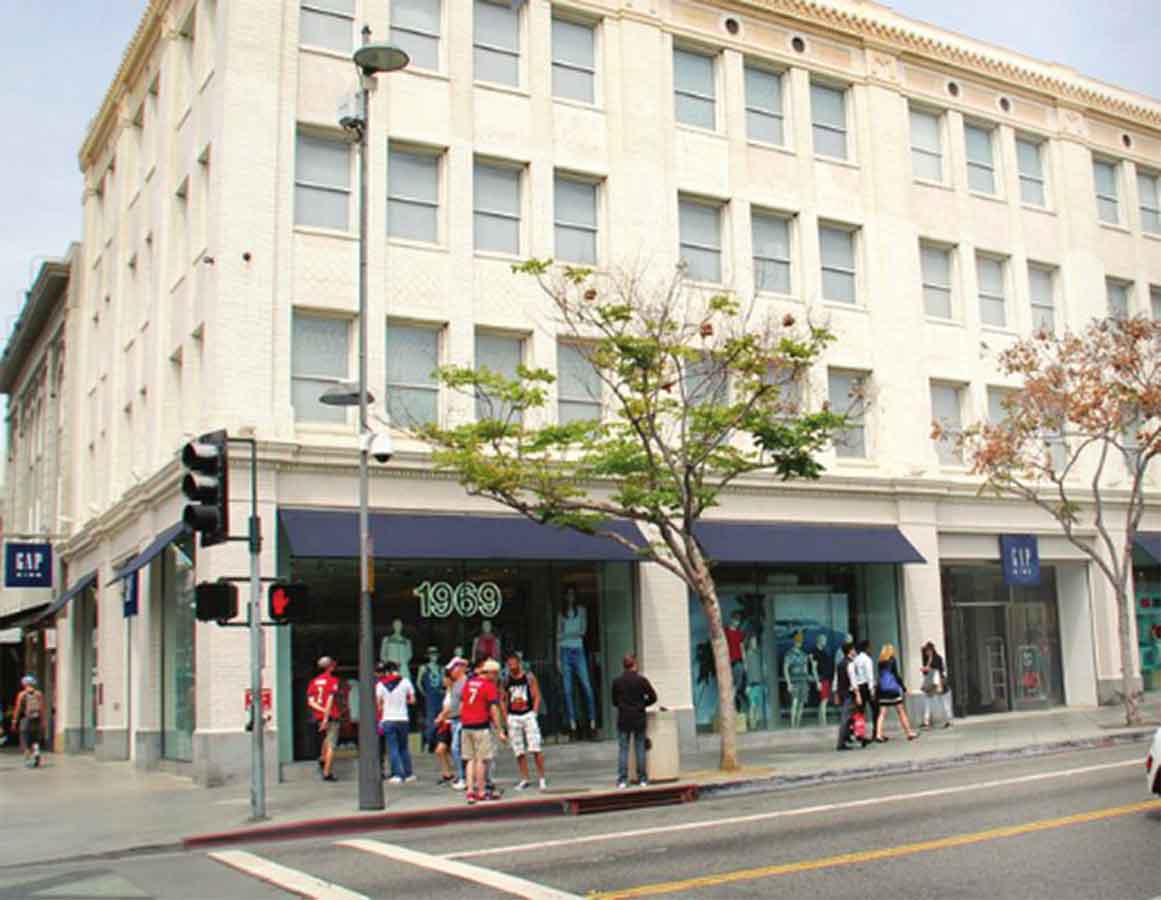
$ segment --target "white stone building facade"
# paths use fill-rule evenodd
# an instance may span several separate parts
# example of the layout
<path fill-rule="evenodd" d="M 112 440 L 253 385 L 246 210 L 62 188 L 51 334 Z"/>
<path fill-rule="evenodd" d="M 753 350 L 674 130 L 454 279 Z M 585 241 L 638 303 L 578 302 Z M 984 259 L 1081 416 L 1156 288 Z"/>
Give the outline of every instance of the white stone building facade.
<path fill-rule="evenodd" d="M 350 57 L 363 24 L 410 49 L 413 66 L 380 79 L 373 96 L 369 191 L 370 383 L 375 394 L 450 423 L 473 414 L 472 404 L 433 386 L 435 364 L 521 361 L 555 370 L 562 351 L 535 284 L 510 272 L 519 258 L 565 256 L 600 266 L 639 266 L 664 277 L 684 256 L 697 279 L 726 286 L 772 311 L 825 316 L 838 337 L 804 393 L 815 407 L 861 378 L 873 398 L 854 444 L 828 453 L 822 482 L 784 486 L 760 480 L 731 492 L 713 516 L 725 521 L 897 529 L 923 562 L 884 557 L 737 560 L 735 602 L 763 655 L 753 731 L 783 726 L 790 679 L 780 677 L 793 636 L 834 638 L 847 631 L 898 644 L 912 688 L 918 684 L 919 645 L 932 639 L 963 674 L 963 711 L 1099 702 L 1120 675 L 1112 594 L 1046 518 L 1019 503 L 977 497 L 977 483 L 929 435 L 932 417 L 956 427 L 986 417 L 1007 385 L 994 366 L 998 350 L 1037 327 L 1076 328 L 1108 311 L 1161 315 L 1161 102 L 913 21 L 868 2 L 623 0 L 497 3 L 486 0 L 152 0 L 81 150 L 86 189 L 76 340 L 68 355 L 72 430 L 63 506 L 72 525 L 59 550 L 71 585 L 96 574 L 58 619 L 59 734 L 64 744 L 150 765 L 163 758 L 210 784 L 246 768 L 242 705 L 248 663 L 245 633 L 191 621 L 188 592 L 194 582 L 247 571 L 242 544 L 204 551 L 178 539 L 139 571 L 136 615 L 123 615 L 126 586 L 114 573 L 180 519 L 177 452 L 188 436 L 216 428 L 258 439 L 265 574 L 313 578 L 320 610 L 346 602 L 350 561 L 334 548 L 318 549 L 293 511 L 351 511 L 356 501 L 355 419 L 316 404 L 322 387 L 356 373 L 357 157 L 337 122 L 340 102 L 358 87 Z M 567 565 L 539 555 L 536 570 L 515 546 L 507 563 L 481 568 L 529 622 L 569 591 L 591 591 L 588 672 L 601 693 L 620 647 L 635 647 L 689 747 L 715 725 L 697 669 L 698 626 L 685 587 L 663 571 L 583 551 Z M 370 503 L 389 529 L 392 515 L 499 515 L 429 468 L 423 447 L 399 434 L 396 458 L 373 474 Z M 294 732 L 313 648 L 346 640 L 342 615 L 307 640 L 286 631 L 268 633 L 265 677 L 276 698 L 271 753 L 285 763 L 307 754 Z M 434 624 L 390 611 L 413 592 L 401 561 L 384 558 L 384 645 L 398 616 L 418 664 L 430 641 L 444 659 L 478 624 Z M 999 534 L 1034 533 L 1052 586 L 1025 598 L 997 585 Z M 440 578 L 479 582 L 468 528 Z M 500 619 L 502 640 L 522 642 L 551 668 L 551 640 Z M 245 523 L 246 470 L 235 460 L 233 521 Z M 1149 520 L 1161 522 L 1161 485 L 1153 474 Z M 78 663 L 96 648 L 93 684 Z M 566 378 L 561 403 L 579 399 Z"/>

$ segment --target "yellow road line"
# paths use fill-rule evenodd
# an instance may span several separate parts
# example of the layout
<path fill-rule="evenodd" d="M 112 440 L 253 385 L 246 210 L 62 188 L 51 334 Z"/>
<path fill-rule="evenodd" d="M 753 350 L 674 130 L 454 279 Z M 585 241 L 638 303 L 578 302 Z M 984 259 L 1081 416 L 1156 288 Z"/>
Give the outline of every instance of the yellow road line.
<path fill-rule="evenodd" d="M 740 870 L 688 879 L 644 885 L 615 891 L 590 893 L 593 900 L 617 900 L 671 893 L 858 863 L 895 858 L 914 854 L 946 849 L 1137 813 L 1161 808 L 1161 800 L 1154 800 L 1062 817 L 932 840 L 894 847 L 844 854 L 812 860 Z"/>

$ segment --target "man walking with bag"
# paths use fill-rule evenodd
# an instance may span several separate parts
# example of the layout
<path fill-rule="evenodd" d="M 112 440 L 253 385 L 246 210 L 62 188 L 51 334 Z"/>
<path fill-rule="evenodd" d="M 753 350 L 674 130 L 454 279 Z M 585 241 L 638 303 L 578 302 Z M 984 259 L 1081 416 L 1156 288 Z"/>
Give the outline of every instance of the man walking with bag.
<path fill-rule="evenodd" d="M 645 736 L 647 707 L 657 702 L 657 696 L 650 682 L 636 671 L 637 663 L 634 655 L 626 654 L 623 660 L 623 673 L 612 683 L 612 703 L 616 707 L 618 716 L 617 722 L 619 749 L 617 790 L 628 786 L 628 757 L 630 740 L 634 743 L 638 784 L 643 787 L 647 786 Z"/>
<path fill-rule="evenodd" d="M 12 725 L 13 729 L 18 731 L 21 748 L 24 753 L 26 767 L 32 768 L 40 766 L 40 743 L 42 735 L 42 719 L 44 707 L 43 694 L 37 689 L 35 676 L 27 675 L 22 678 L 22 689 L 17 695 L 13 706 Z"/>
<path fill-rule="evenodd" d="M 853 671 L 855 651 L 853 642 L 847 641 L 842 644 L 842 657 L 838 662 L 836 675 L 838 700 L 841 705 L 841 717 L 836 750 L 843 751 L 852 749 L 849 742 L 852 738 L 852 722 L 856 709 L 861 710 L 864 701 L 859 686 L 855 680 Z M 865 735 L 861 739 L 864 747 L 868 742 Z"/>

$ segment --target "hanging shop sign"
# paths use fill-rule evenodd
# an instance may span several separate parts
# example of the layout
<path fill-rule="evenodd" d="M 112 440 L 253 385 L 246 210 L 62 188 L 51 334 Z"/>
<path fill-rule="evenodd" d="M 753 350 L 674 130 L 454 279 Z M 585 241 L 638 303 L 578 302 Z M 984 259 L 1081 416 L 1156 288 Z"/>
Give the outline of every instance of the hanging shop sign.
<path fill-rule="evenodd" d="M 34 543 L 10 542 L 5 545 L 5 588 L 52 588 L 52 546 L 48 543 Z"/>
<path fill-rule="evenodd" d="M 1034 586 L 1040 584 L 1040 566 L 1037 537 L 1033 535 L 1000 535 L 1000 547 L 1004 584 L 1011 586 Z"/>
<path fill-rule="evenodd" d="M 499 586 L 492 582 L 475 583 L 463 582 L 454 586 L 447 582 L 431 582 L 425 581 L 411 592 L 419 599 L 421 617 L 447 618 L 454 613 L 465 618 L 478 615 L 488 618 L 498 616 L 503 604 L 503 595 Z"/>

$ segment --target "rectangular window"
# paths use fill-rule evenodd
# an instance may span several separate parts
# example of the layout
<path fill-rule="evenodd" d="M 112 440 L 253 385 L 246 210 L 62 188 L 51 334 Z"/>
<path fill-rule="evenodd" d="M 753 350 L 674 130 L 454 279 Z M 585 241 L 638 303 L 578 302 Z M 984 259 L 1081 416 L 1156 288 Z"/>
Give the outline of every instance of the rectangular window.
<path fill-rule="evenodd" d="M 524 349 L 524 340 L 519 337 L 477 331 L 475 342 L 475 362 L 477 369 L 485 369 L 514 381 L 518 376 L 518 367 L 523 363 Z M 511 410 L 502 399 L 493 397 L 479 389 L 476 398 L 476 420 L 495 419 L 506 421 Z"/>
<path fill-rule="evenodd" d="M 1150 287 L 1150 294 L 1151 315 L 1153 320 L 1161 322 L 1161 287 Z"/>
<path fill-rule="evenodd" d="M 1106 279 L 1107 308 L 1109 317 L 1122 320 L 1129 318 L 1130 314 L 1130 307 L 1131 283 L 1121 281 L 1113 279 Z"/>
<path fill-rule="evenodd" d="M 1049 334 L 1055 333 L 1055 270 L 1048 267 L 1029 264 L 1029 290 L 1033 332 L 1043 331 Z"/>
<path fill-rule="evenodd" d="M 419 152 L 391 147 L 389 151 L 388 172 L 388 234 L 393 237 L 433 243 L 438 243 L 439 183 L 439 157 L 432 153 Z"/>
<path fill-rule="evenodd" d="M 1047 204 L 1042 154 L 1042 142 L 1029 138 L 1016 138 L 1016 144 L 1019 180 L 1022 203 L 1046 208 Z"/>
<path fill-rule="evenodd" d="M 865 406 L 864 395 L 867 376 L 862 373 L 832 369 L 828 371 L 828 397 L 831 410 L 837 414 L 847 416 L 847 428 L 835 434 L 834 447 L 837 456 L 845 458 L 865 458 L 867 454 L 865 430 Z"/>
<path fill-rule="evenodd" d="M 675 104 L 675 115 L 678 123 L 712 130 L 716 128 L 716 104 L 715 61 L 713 56 L 675 47 L 673 54 Z"/>
<path fill-rule="evenodd" d="M 590 349 L 575 343 L 558 342 L 557 348 L 558 354 L 557 366 L 558 372 L 558 423 L 562 425 L 578 421 L 597 420 L 601 418 L 602 383 L 599 374 L 589 358 Z"/>
<path fill-rule="evenodd" d="M 521 171 L 516 168 L 482 163 L 477 160 L 474 175 L 474 246 L 477 251 L 495 252 L 518 255 L 520 251 L 521 209 Z"/>
<path fill-rule="evenodd" d="M 976 255 L 979 304 L 981 322 L 985 325 L 1002 328 L 1007 326 L 1004 265 L 1002 260 L 990 256 Z"/>
<path fill-rule="evenodd" d="M 922 284 L 925 314 L 930 317 L 944 319 L 953 319 L 952 290 L 952 274 L 951 251 L 947 248 L 929 244 L 921 244 L 921 256 Z"/>
<path fill-rule="evenodd" d="M 410 66 L 435 71 L 440 67 L 441 0 L 391 0 L 390 38 L 392 43 L 404 50 L 410 58 Z"/>
<path fill-rule="evenodd" d="M 721 252 L 721 209 L 717 206 L 682 198 L 679 202 L 680 259 L 687 265 L 687 277 L 694 281 L 714 283 L 720 283 L 722 279 Z"/>
<path fill-rule="evenodd" d="M 476 81 L 488 82 L 515 87 L 519 85 L 520 39 L 519 7 L 505 0 L 474 0 L 474 41 L 473 45 L 474 77 Z"/>
<path fill-rule="evenodd" d="M 744 71 L 747 132 L 748 140 L 781 146 L 785 144 L 782 100 L 782 76 L 777 73 L 747 65 Z"/>
<path fill-rule="evenodd" d="M 991 424 L 1002 424 L 1009 415 L 1005 407 L 1005 403 L 1014 393 L 1011 389 L 1003 388 L 992 388 L 987 388 L 988 420 Z"/>
<path fill-rule="evenodd" d="M 857 303 L 856 278 L 855 233 L 850 229 L 819 224 L 819 232 L 821 267 L 822 297 L 826 300 L 850 304 Z"/>
<path fill-rule="evenodd" d="M 555 253 L 558 260 L 591 265 L 597 263 L 597 183 L 556 174 L 554 188 L 554 209 Z"/>
<path fill-rule="evenodd" d="M 729 388 L 728 373 L 725 367 L 708 355 L 700 355 L 695 358 L 685 360 L 682 364 L 682 386 L 685 402 L 692 406 L 713 405 L 725 405 L 729 403 Z"/>
<path fill-rule="evenodd" d="M 840 159 L 847 159 L 847 135 L 846 90 L 818 83 L 812 82 L 810 86 L 813 146 L 815 154 Z"/>
<path fill-rule="evenodd" d="M 962 464 L 962 454 L 955 444 L 962 430 L 962 405 L 963 389 L 958 386 L 932 382 L 930 388 L 933 419 L 941 424 L 945 434 L 934 442 L 941 465 L 955 465 Z"/>
<path fill-rule="evenodd" d="M 595 103 L 596 42 L 594 26 L 554 17 L 552 21 L 552 96 L 591 104 Z"/>
<path fill-rule="evenodd" d="M 752 212 L 752 238 L 755 287 L 759 291 L 766 291 L 789 295 L 792 289 L 791 272 L 790 221 L 788 217 L 768 213 Z"/>
<path fill-rule="evenodd" d="M 1139 204 L 1142 231 L 1161 236 L 1161 176 L 1144 171 L 1138 170 L 1137 177 Z"/>
<path fill-rule="evenodd" d="M 993 129 L 979 125 L 965 124 L 965 133 L 968 185 L 969 190 L 985 194 L 994 195 L 996 191 L 993 143 Z"/>
<path fill-rule="evenodd" d="M 349 146 L 346 142 L 299 133 L 297 138 L 295 168 L 295 224 L 345 231 L 349 229 L 349 216 L 351 180 Z"/>
<path fill-rule="evenodd" d="M 943 172 L 941 138 L 941 118 L 938 114 L 913 108 L 910 112 L 911 154 L 914 178 L 939 182 L 943 182 Z"/>
<path fill-rule="evenodd" d="M 405 427 L 434 424 L 438 421 L 439 385 L 436 374 L 439 363 L 439 330 L 431 327 L 388 323 L 386 335 L 387 381 L 386 387 L 387 405 L 390 422 Z"/>
<path fill-rule="evenodd" d="M 1119 223 L 1119 209 L 1117 175 L 1117 164 L 1109 161 L 1094 159 L 1093 164 L 1093 170 L 1098 217 L 1100 221 L 1113 224 Z"/>
<path fill-rule="evenodd" d="M 343 381 L 348 378 L 350 324 L 347 320 L 314 316 L 294 312 L 292 326 L 291 394 L 296 419 L 300 421 L 345 423 L 347 418 L 345 408 L 320 403 L 321 394 L 330 386 Z"/>
<path fill-rule="evenodd" d="M 353 47 L 355 0 L 302 0 L 300 7 L 300 44 L 323 48 L 342 53 L 349 53 Z"/>

